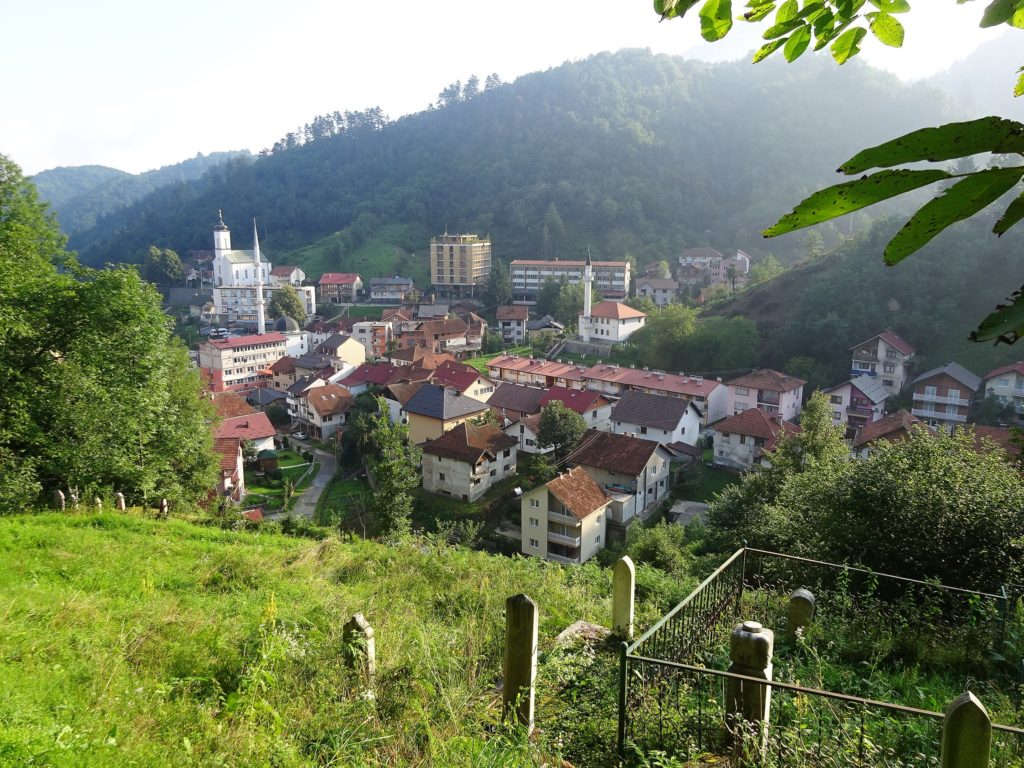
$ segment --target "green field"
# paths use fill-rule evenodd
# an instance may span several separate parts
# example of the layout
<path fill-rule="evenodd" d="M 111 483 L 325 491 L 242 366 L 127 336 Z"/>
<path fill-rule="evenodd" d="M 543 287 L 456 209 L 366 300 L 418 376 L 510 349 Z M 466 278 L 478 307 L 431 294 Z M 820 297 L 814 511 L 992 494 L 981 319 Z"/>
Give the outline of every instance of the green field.
<path fill-rule="evenodd" d="M 426 287 L 430 282 L 430 271 L 426 241 L 421 252 L 414 255 L 393 244 L 393 242 L 407 239 L 401 227 L 384 227 L 375 237 L 367 239 L 359 248 L 338 258 L 338 238 L 334 235 L 324 238 L 306 247 L 283 255 L 275 260 L 284 263 L 294 263 L 305 271 L 309 280 L 316 281 L 325 272 L 354 272 L 360 274 L 369 290 L 369 278 L 399 275 L 411 278 L 417 286 Z"/>
<path fill-rule="evenodd" d="M 728 486 L 738 484 L 740 480 L 740 474 L 719 468 L 701 467 L 696 470 L 695 482 L 680 489 L 680 498 L 691 501 L 711 502 L 718 494 Z"/>
<path fill-rule="evenodd" d="M 487 363 L 496 357 L 508 354 L 524 356 L 529 356 L 532 352 L 532 348 L 527 346 L 513 348 L 500 352 L 476 357 L 465 360 L 464 363 L 474 368 L 480 372 L 486 374 L 487 370 Z"/>
<path fill-rule="evenodd" d="M 324 519 L 325 513 L 332 513 L 336 510 L 344 509 L 350 497 L 369 493 L 370 489 L 367 481 L 356 479 L 344 480 L 339 477 L 335 477 L 325 490 L 318 502 L 316 512 L 317 522 L 321 524 L 330 524 L 332 520 Z"/>

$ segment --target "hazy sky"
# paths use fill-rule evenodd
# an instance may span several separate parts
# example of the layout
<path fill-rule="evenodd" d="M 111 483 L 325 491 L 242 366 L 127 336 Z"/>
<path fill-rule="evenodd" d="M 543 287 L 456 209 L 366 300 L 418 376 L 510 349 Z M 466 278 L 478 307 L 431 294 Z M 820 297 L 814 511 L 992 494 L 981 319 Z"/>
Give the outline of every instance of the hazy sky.
<path fill-rule="evenodd" d="M 721 44 L 703 43 L 696 18 L 659 23 L 649 0 L 517 0 L 503 3 L 463 0 L 394 3 L 317 0 L 283 3 L 253 0 L 151 2 L 118 0 L 30 2 L 0 0 L 4 31 L 0 54 L 0 71 L 4 72 L 0 111 L 0 148 L 29 174 L 60 165 L 101 164 L 136 172 L 180 161 L 201 152 L 246 148 L 257 152 L 318 113 L 380 105 L 391 118 L 425 108 L 447 83 L 496 72 L 505 80 L 604 50 L 632 47 L 713 60 L 741 58 L 758 45 L 757 31 L 741 23 Z M 976 28 L 984 3 L 957 6 L 953 0 L 915 0 L 917 11 L 903 17 L 908 31 L 906 47 L 896 52 L 867 44 L 862 58 L 911 80 L 943 69 L 998 33 Z"/>

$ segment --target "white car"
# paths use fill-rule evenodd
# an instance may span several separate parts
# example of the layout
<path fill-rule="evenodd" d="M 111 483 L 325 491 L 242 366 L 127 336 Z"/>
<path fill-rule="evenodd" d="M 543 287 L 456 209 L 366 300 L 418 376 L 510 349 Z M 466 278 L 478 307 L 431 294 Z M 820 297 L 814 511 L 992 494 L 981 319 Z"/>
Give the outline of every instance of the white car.
<path fill-rule="evenodd" d="M 306 440 L 308 436 L 305 432 L 298 432 L 292 433 L 292 437 L 299 440 Z"/>

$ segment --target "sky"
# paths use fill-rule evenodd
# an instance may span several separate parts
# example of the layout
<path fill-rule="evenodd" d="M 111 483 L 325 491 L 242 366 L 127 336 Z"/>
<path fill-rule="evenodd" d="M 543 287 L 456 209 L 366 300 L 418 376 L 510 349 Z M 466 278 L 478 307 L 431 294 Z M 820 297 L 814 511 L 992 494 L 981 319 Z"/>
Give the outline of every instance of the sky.
<path fill-rule="evenodd" d="M 713 61 L 746 58 L 760 43 L 759 30 L 739 22 L 726 40 L 711 45 L 700 39 L 697 17 L 660 23 L 648 0 L 519 0 L 502 3 L 462 0 L 383 3 L 352 0 L 299 0 L 289 3 L 260 0 L 178 0 L 166 3 L 114 0 L 0 1 L 4 30 L 0 70 L 5 73 L 0 114 L 0 149 L 30 174 L 58 166 L 99 164 L 136 173 L 214 151 L 244 149 L 257 152 L 318 114 L 380 105 L 392 119 L 427 107 L 445 85 L 477 73 L 481 81 L 493 71 L 506 80 L 605 50 L 639 48 Z M 903 17 L 908 41 L 896 51 L 869 40 L 861 57 L 910 81 L 940 71 L 1002 31 L 977 29 L 983 3 L 955 4 L 954 0 L 914 0 L 918 9 Z"/>

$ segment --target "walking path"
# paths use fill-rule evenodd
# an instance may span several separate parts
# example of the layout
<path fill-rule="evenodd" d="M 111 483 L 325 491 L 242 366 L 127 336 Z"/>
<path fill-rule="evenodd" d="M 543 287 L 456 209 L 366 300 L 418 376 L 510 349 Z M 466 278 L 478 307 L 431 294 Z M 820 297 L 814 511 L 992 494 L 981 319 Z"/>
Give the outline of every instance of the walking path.
<path fill-rule="evenodd" d="M 314 453 L 316 461 L 320 462 L 320 468 L 312 483 L 297 499 L 292 514 L 299 517 L 314 518 L 317 503 L 320 497 L 335 475 L 337 470 L 337 464 L 333 454 L 315 448 Z"/>

